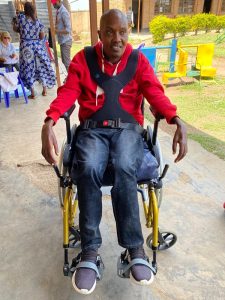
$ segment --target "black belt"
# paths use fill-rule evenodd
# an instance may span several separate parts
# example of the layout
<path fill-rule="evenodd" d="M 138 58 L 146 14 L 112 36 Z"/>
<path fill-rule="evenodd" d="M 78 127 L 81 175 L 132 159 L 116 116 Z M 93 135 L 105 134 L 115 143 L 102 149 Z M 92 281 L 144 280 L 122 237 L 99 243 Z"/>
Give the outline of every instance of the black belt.
<path fill-rule="evenodd" d="M 120 119 L 110 120 L 96 121 L 89 119 L 88 119 L 81 123 L 80 126 L 83 129 L 106 128 L 116 128 L 121 129 L 119 128 L 133 130 L 141 134 L 143 134 L 144 130 L 143 127 L 138 124 L 132 123 L 121 122 Z"/>

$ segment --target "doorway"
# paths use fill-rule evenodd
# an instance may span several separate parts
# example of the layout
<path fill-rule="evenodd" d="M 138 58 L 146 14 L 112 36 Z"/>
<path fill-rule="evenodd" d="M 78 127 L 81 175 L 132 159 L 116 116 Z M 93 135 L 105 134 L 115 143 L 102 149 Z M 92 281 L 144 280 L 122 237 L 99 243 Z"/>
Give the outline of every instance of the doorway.
<path fill-rule="evenodd" d="M 211 8 L 212 0 L 205 0 L 204 3 L 203 9 L 203 13 L 210 13 Z"/>
<path fill-rule="evenodd" d="M 138 28 L 138 17 L 139 17 L 139 29 L 141 32 L 142 26 L 142 0 L 132 0 L 132 7 L 134 22 L 134 29 L 133 27 L 132 32 L 137 32 Z M 139 1 L 140 3 L 140 15 L 138 16 L 138 15 Z"/>

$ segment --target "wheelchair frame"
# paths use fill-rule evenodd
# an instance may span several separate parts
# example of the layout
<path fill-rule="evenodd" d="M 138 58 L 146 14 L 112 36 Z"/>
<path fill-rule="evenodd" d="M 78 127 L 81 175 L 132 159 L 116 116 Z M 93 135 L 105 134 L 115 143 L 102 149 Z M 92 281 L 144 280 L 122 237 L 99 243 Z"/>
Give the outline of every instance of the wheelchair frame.
<path fill-rule="evenodd" d="M 78 208 L 78 202 L 77 189 L 69 175 L 68 170 L 69 169 L 65 157 L 68 156 L 72 148 L 72 138 L 76 130 L 76 124 L 71 129 L 70 122 L 70 116 L 75 108 L 75 104 L 62 116 L 66 123 L 66 127 L 67 137 L 62 146 L 58 165 L 53 166 L 58 178 L 58 185 L 59 199 L 63 214 L 63 237 L 64 261 L 63 272 L 65 276 L 72 276 L 75 267 L 77 262 L 75 257 L 70 264 L 68 252 L 69 248 L 78 248 L 80 241 L 80 234 L 78 225 L 74 225 L 75 218 Z M 146 224 L 145 224 L 147 228 L 152 228 L 152 233 L 149 234 L 146 240 L 146 244 L 153 252 L 152 265 L 153 273 L 157 274 L 157 263 L 156 258 L 157 250 L 164 250 L 173 246 L 176 242 L 177 238 L 175 234 L 171 232 L 160 232 L 158 227 L 159 209 L 162 199 L 162 179 L 164 178 L 169 167 L 168 165 L 164 165 L 160 145 L 157 139 L 158 124 L 162 116 L 158 115 L 155 115 L 154 127 L 152 131 L 151 126 L 147 126 L 147 139 L 150 139 L 152 147 L 159 164 L 159 172 L 160 176 L 156 179 L 143 182 L 137 182 L 137 191 L 141 194 Z M 101 273 L 104 266 L 100 257 L 99 262 L 99 269 Z"/>

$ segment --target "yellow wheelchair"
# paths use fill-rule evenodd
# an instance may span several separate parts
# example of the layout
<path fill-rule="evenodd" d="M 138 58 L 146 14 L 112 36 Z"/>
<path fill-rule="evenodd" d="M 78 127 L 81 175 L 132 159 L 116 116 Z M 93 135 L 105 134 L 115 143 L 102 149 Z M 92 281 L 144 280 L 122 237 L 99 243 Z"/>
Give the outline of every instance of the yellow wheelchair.
<path fill-rule="evenodd" d="M 165 250 L 173 246 L 176 242 L 177 238 L 175 234 L 171 232 L 160 232 L 158 223 L 159 215 L 159 210 L 162 200 L 162 180 L 165 176 L 169 166 L 164 164 L 160 145 L 157 139 L 158 124 L 163 117 L 155 113 L 155 119 L 153 129 L 149 125 L 144 131 L 143 138 L 147 149 L 147 153 L 151 153 L 157 161 L 157 175 L 153 178 L 149 174 L 149 177 L 141 180 L 137 180 L 137 191 L 141 195 L 146 223 L 146 227 L 150 229 L 150 232 L 146 239 L 146 244 L 153 252 L 151 265 L 154 275 L 157 273 L 157 265 L 156 256 L 158 250 Z M 75 104 L 61 117 L 65 119 L 67 136 L 62 146 L 58 165 L 53 166 L 58 178 L 58 187 L 59 199 L 63 214 L 63 237 L 64 261 L 63 272 L 65 276 L 72 276 L 74 269 L 77 264 L 76 258 L 69 262 L 69 249 L 79 247 L 80 241 L 80 237 L 79 226 L 75 223 L 75 219 L 78 209 L 78 202 L 77 189 L 76 185 L 72 180 L 70 176 L 70 170 L 72 165 L 73 149 L 77 127 L 75 124 L 71 129 L 70 117 L 74 110 Z M 104 266 L 100 256 L 97 257 L 97 266 L 101 276 Z M 121 270 L 118 265 L 118 275 L 122 277 L 128 277 Z M 121 254 L 119 266 L 124 265 L 123 254 Z M 111 185 L 107 181 L 104 185 Z"/>

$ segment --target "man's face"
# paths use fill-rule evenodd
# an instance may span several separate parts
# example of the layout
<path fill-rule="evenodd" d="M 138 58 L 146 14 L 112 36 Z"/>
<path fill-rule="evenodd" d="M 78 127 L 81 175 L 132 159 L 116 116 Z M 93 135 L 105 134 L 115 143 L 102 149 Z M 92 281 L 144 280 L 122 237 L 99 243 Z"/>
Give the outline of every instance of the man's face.
<path fill-rule="evenodd" d="M 102 20 L 100 29 L 99 33 L 99 37 L 103 44 L 103 50 L 104 54 L 109 61 L 113 63 L 117 63 L 119 61 L 125 50 L 126 45 L 128 40 L 128 27 L 126 18 L 118 14 L 114 13 L 108 15 Z"/>

